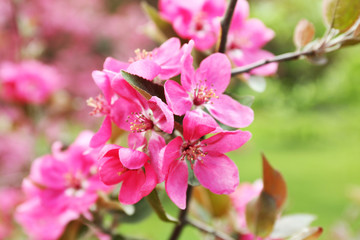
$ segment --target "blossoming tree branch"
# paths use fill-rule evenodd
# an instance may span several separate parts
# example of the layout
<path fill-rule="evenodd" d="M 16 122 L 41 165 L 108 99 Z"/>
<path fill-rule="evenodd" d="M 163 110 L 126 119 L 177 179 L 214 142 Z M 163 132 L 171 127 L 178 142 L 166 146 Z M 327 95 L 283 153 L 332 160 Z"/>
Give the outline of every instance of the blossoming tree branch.
<path fill-rule="evenodd" d="M 298 240 L 318 239 L 323 231 L 321 227 L 310 225 L 316 217 L 308 214 L 282 215 L 287 196 L 287 186 L 282 174 L 271 165 L 266 156 L 262 153 L 262 179 L 252 183 L 239 182 L 239 170 L 234 162 L 226 153 L 239 149 L 251 140 L 251 132 L 244 130 L 254 121 L 254 113 L 250 106 L 241 103 L 232 97 L 230 83 L 240 79 L 251 86 L 252 76 L 267 77 L 276 73 L 279 62 L 306 58 L 312 62 L 322 64 L 328 53 L 360 42 L 360 0 L 323 0 L 323 13 L 327 30 L 321 39 L 314 39 L 314 26 L 307 20 L 301 20 L 294 30 L 294 40 L 296 51 L 275 56 L 262 48 L 276 35 L 259 19 L 249 17 L 249 3 L 245 0 L 159 0 L 156 8 L 144 2 L 142 6 L 152 22 L 151 29 L 146 31 L 157 41 L 161 42 L 160 46 L 151 50 L 134 49 L 134 54 L 120 60 L 110 56 L 104 60 L 103 69 L 92 71 L 92 77 L 98 89 L 98 93 L 87 100 L 91 115 L 103 121 L 96 133 L 89 130 L 83 130 L 71 145 L 65 146 L 59 142 L 53 143 L 51 153 L 38 158 L 32 163 L 30 173 L 22 182 L 22 189 L 26 196 L 16 209 L 15 218 L 31 239 L 88 239 L 89 235 L 103 239 L 139 239 L 123 234 L 118 227 L 133 216 L 137 216 L 139 222 L 149 215 L 140 207 L 151 208 L 164 223 L 174 227 L 167 239 L 180 239 L 185 226 L 193 227 L 203 233 L 204 239 L 275 240 L 283 239 Z M 56 90 L 63 88 L 61 78 L 55 69 L 40 62 L 23 60 L 3 63 L 0 69 L 3 98 L 20 106 L 44 104 Z M 163 206 L 163 199 L 168 197 L 180 211 L 178 216 L 170 215 Z M 222 219 L 223 224 L 214 224 L 213 219 Z M 56 53 L 48 52 L 49 58 Z M 17 35 L 21 29 L 14 29 Z M 54 34 L 48 29 L 47 35 Z"/>

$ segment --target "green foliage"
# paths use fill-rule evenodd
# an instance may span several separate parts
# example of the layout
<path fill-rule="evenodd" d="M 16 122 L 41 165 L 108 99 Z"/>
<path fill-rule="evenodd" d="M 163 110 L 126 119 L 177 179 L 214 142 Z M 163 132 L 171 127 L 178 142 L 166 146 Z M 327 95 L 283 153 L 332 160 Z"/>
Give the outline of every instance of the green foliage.
<path fill-rule="evenodd" d="M 360 0 L 323 0 L 323 11 L 324 19 L 328 26 L 332 28 L 338 29 L 340 32 L 344 32 L 352 26 L 360 16 Z"/>

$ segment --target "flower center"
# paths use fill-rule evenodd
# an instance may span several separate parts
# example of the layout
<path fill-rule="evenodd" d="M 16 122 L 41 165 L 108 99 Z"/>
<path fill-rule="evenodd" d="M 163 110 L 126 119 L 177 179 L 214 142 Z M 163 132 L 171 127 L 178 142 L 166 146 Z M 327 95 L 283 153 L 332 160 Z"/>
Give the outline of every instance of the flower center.
<path fill-rule="evenodd" d="M 154 126 L 153 122 L 151 120 L 144 116 L 144 114 L 140 113 L 132 112 L 131 114 L 126 121 L 127 122 L 130 124 L 130 129 L 133 133 L 138 132 L 143 132 L 153 128 Z"/>
<path fill-rule="evenodd" d="M 85 189 L 87 188 L 88 184 L 88 183 L 84 178 L 83 174 L 81 172 L 78 171 L 74 174 L 69 172 L 64 175 L 66 176 L 64 176 L 67 188 L 66 187 L 65 194 L 68 196 L 76 197 L 80 197 L 84 195 L 85 193 Z"/>
<path fill-rule="evenodd" d="M 111 112 L 109 104 L 107 102 L 104 97 L 100 94 L 95 99 L 91 98 L 90 97 L 87 101 L 87 105 L 94 108 L 90 113 L 91 116 L 96 116 L 107 115 Z"/>
<path fill-rule="evenodd" d="M 202 86 L 198 86 L 198 87 L 194 89 L 193 97 L 193 101 L 194 105 L 198 106 L 209 102 L 211 98 L 218 98 L 218 97 L 215 93 L 216 90 L 212 88 L 209 89 L 209 88 L 203 85 Z"/>
<path fill-rule="evenodd" d="M 129 59 L 129 63 L 131 63 L 141 60 L 148 59 L 152 59 L 154 54 L 153 53 L 152 51 L 149 52 L 145 50 L 136 49 L 134 52 L 135 52 L 135 57 Z"/>
<path fill-rule="evenodd" d="M 189 161 L 192 169 L 193 169 L 193 166 L 196 160 L 202 161 L 202 158 L 207 155 L 207 152 L 204 152 L 201 148 L 207 145 L 203 144 L 199 141 L 196 142 L 192 143 L 188 142 L 184 143 L 182 147 L 182 154 L 180 159 L 183 160 L 185 160 L 185 158 Z"/>

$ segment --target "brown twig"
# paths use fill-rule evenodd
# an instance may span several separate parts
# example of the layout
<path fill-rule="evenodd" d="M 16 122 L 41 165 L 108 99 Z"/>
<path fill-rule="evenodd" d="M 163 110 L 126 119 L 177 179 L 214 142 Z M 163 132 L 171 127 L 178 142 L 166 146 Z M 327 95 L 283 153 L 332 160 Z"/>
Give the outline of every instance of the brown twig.
<path fill-rule="evenodd" d="M 179 223 L 175 226 L 169 239 L 170 240 L 177 240 L 186 224 L 188 223 L 186 219 L 187 217 L 189 207 L 189 203 L 191 198 L 193 187 L 190 185 L 189 184 L 186 194 L 186 207 L 185 209 L 180 211 L 178 219 Z"/>
<path fill-rule="evenodd" d="M 193 219 L 191 219 L 187 218 L 186 220 L 188 224 L 196 228 L 205 233 L 211 234 L 219 239 L 226 240 L 234 240 L 233 238 L 222 232 L 218 231 L 217 231 L 210 226 L 207 225 L 197 220 Z"/>
<path fill-rule="evenodd" d="M 231 0 L 229 4 L 224 17 L 222 21 L 221 22 L 221 38 L 219 46 L 218 52 L 223 53 L 225 53 L 226 49 L 226 47 L 227 37 L 231 22 L 235 8 L 237 1 L 238 0 Z"/>

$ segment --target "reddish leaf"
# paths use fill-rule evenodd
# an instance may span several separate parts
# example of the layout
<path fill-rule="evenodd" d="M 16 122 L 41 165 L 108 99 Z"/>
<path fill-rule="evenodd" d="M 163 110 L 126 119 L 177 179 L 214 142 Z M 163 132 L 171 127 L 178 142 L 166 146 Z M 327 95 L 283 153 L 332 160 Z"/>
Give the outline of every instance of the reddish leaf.
<path fill-rule="evenodd" d="M 307 228 L 298 234 L 290 238 L 289 240 L 314 240 L 318 239 L 321 235 L 323 231 L 324 230 L 320 227 L 313 227 L 311 228 Z"/>
<path fill-rule="evenodd" d="M 307 44 L 311 42 L 314 37 L 315 33 L 315 29 L 313 24 L 307 20 L 305 19 L 303 19 L 299 21 L 295 29 L 294 36 L 294 42 L 296 47 L 299 48 L 306 46 Z"/>
<path fill-rule="evenodd" d="M 280 211 L 280 209 L 283 205 L 286 199 L 287 195 L 287 190 L 285 181 L 280 172 L 272 168 L 265 156 L 266 155 L 262 155 L 263 163 L 263 179 L 264 187 L 263 191 L 265 192 L 275 199 L 277 207 Z"/>

